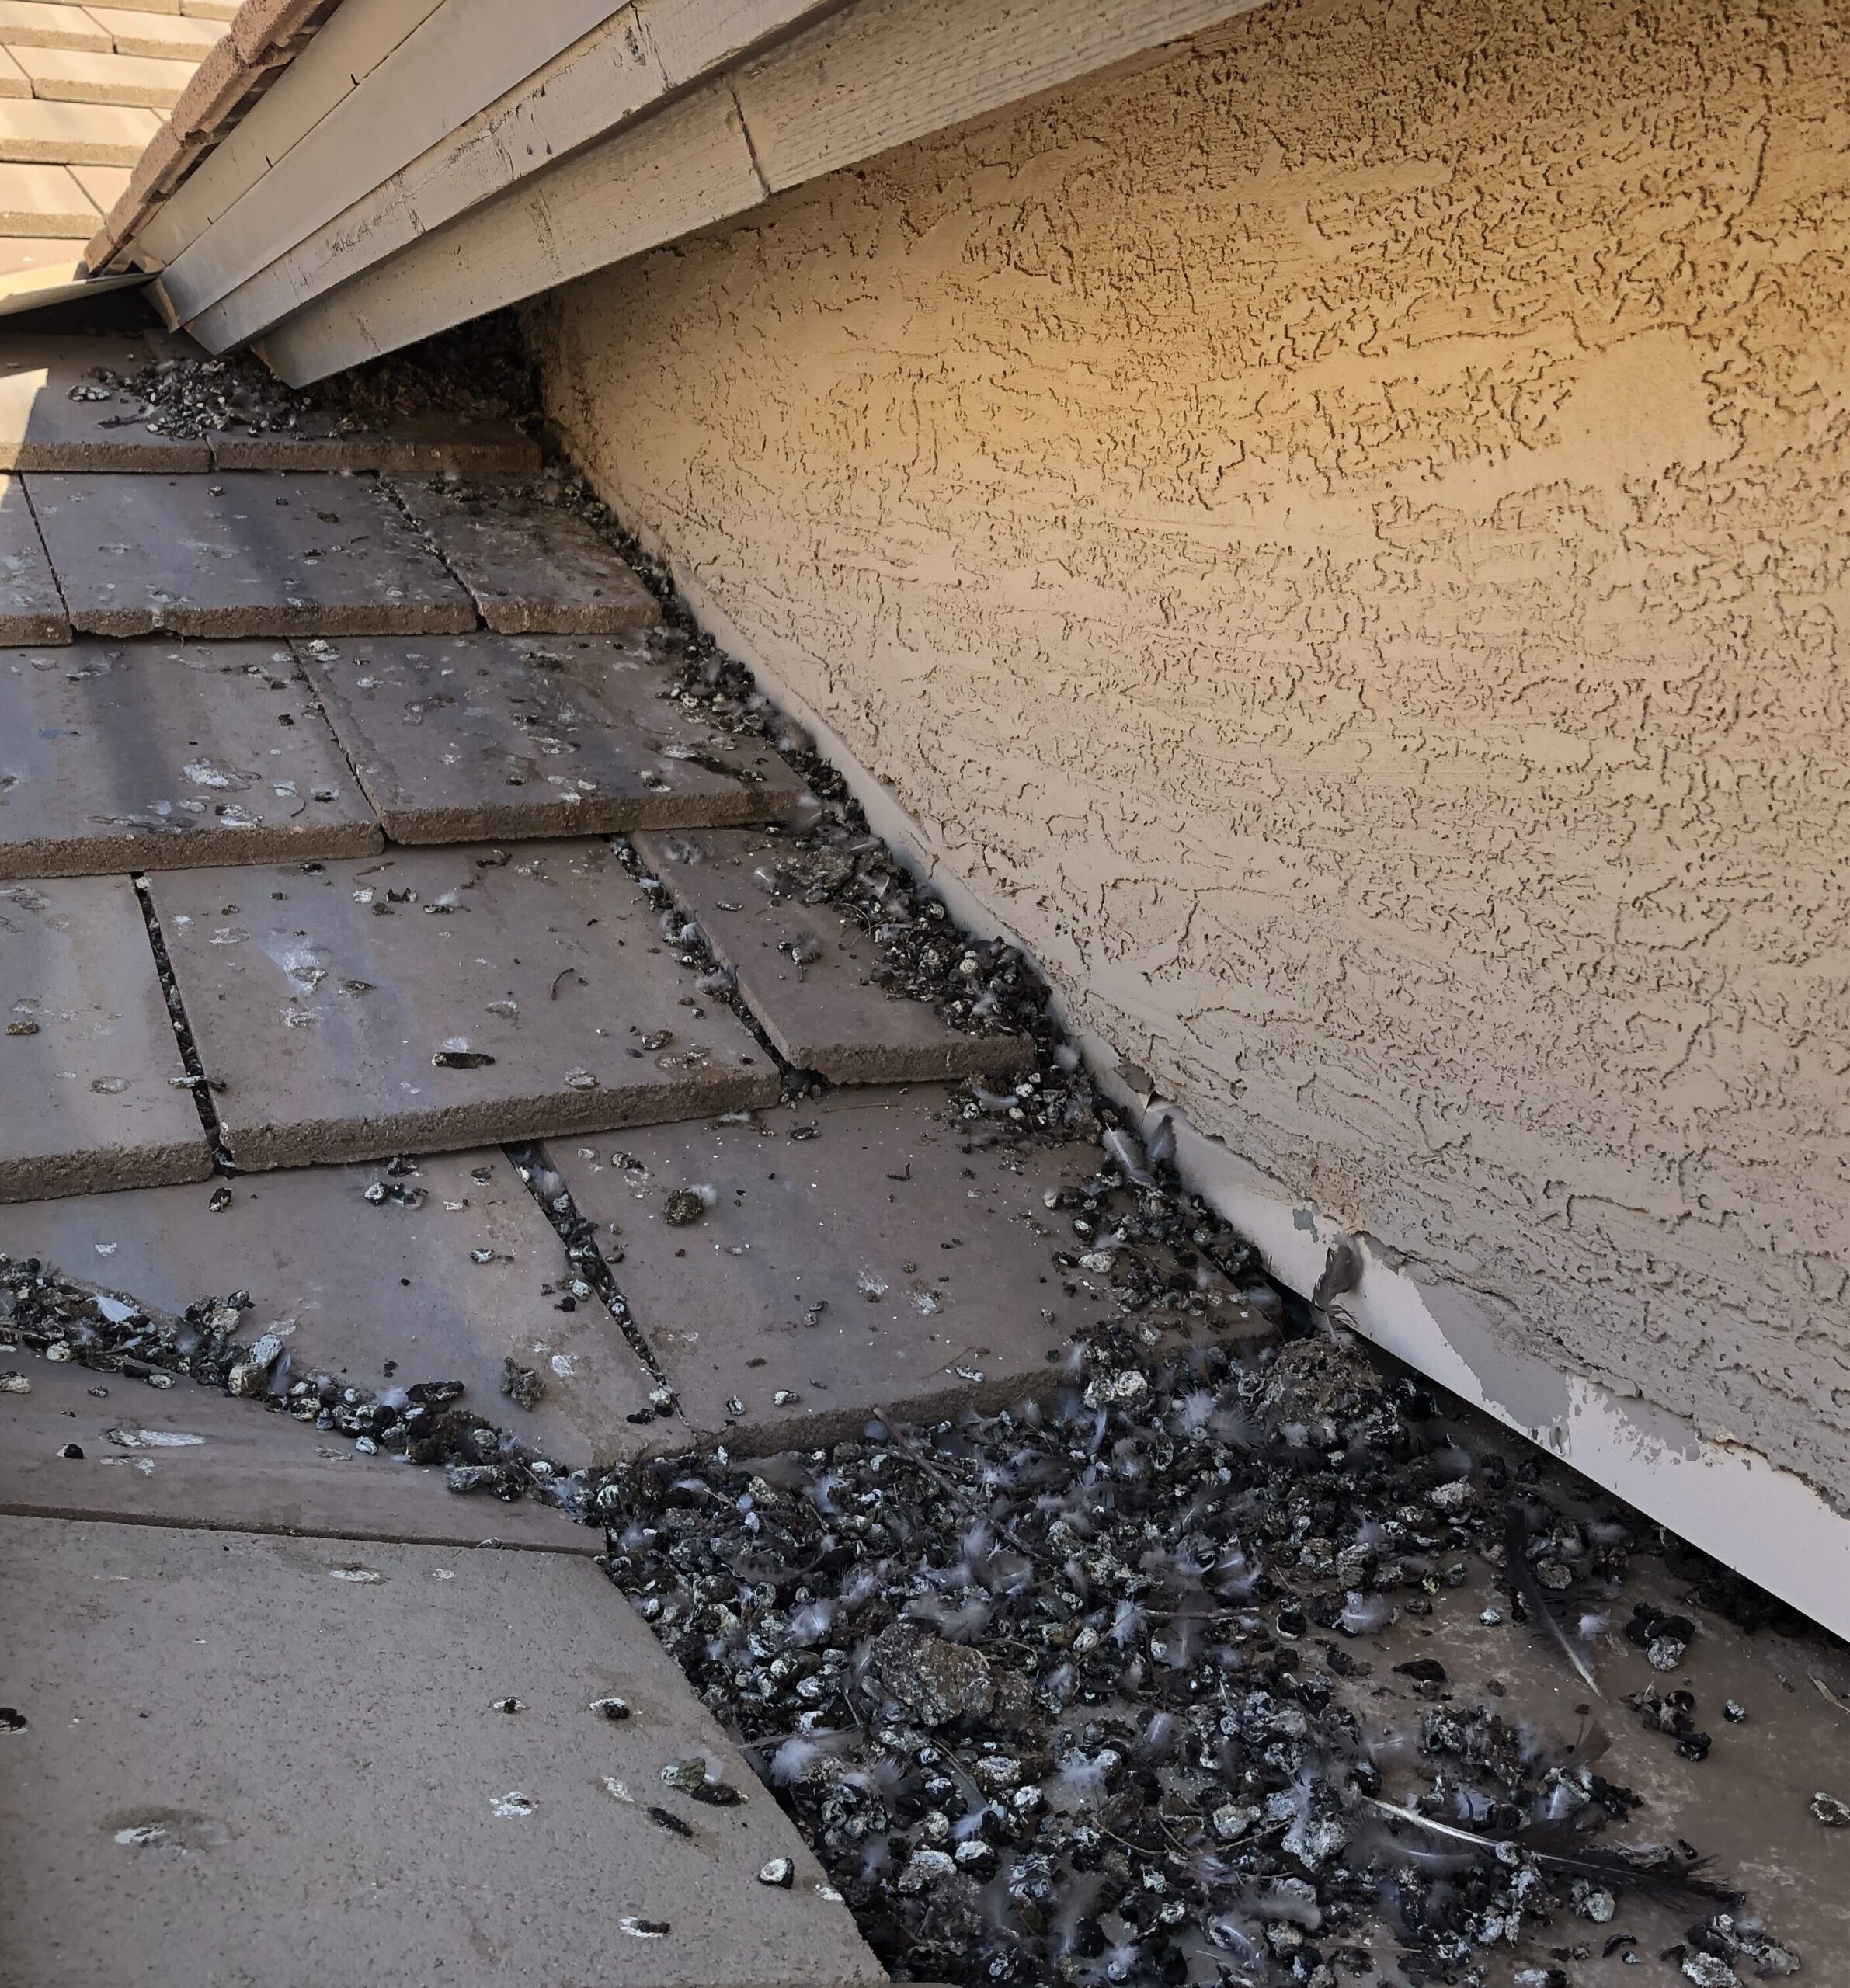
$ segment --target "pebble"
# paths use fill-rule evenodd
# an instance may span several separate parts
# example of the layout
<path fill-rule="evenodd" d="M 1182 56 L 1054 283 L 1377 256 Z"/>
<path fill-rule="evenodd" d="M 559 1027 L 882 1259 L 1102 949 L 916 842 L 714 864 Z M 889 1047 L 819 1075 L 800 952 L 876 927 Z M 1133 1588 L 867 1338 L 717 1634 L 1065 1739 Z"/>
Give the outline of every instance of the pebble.
<path fill-rule="evenodd" d="M 953 1875 L 957 1868 L 951 1855 L 930 1847 L 914 1851 L 897 1879 L 898 1888 L 902 1893 L 916 1893 Z"/>

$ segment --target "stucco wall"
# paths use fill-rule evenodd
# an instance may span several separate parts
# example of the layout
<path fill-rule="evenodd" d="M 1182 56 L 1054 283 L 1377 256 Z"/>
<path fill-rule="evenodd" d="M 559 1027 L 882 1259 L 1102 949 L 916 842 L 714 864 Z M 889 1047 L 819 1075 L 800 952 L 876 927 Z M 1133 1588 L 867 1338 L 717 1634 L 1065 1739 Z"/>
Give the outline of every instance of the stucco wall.
<path fill-rule="evenodd" d="M 676 561 L 770 672 L 835 725 L 968 887 L 1027 940 L 1090 1024 L 1283 1194 L 1380 1239 L 1442 1303 L 1460 1295 L 1557 1365 L 1756 1446 L 1850 1507 L 1850 768 L 1844 626 L 1850 610 L 1850 36 L 1827 0 L 1277 0 L 1211 36 L 784 196 L 747 217 L 572 287 L 537 314 L 552 411 L 609 496 Z"/>

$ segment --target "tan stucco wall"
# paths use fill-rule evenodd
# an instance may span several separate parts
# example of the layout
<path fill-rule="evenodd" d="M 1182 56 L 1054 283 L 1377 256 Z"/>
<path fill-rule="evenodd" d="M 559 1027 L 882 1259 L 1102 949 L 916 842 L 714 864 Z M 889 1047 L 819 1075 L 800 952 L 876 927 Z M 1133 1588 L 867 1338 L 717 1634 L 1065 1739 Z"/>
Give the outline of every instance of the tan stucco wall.
<path fill-rule="evenodd" d="M 1444 1306 L 1449 1287 L 1559 1365 L 1755 1445 L 1850 1506 L 1850 748 L 1845 662 L 1850 595 L 1850 38 L 1834 5 L 1599 0 L 1280 0 L 1192 43 L 784 196 L 745 219 L 572 287 L 537 314 L 553 412 L 609 496 L 676 561 L 770 672 L 834 725 L 975 894 L 1028 941 L 1087 1023 L 1285 1194 L 1381 1239 Z"/>

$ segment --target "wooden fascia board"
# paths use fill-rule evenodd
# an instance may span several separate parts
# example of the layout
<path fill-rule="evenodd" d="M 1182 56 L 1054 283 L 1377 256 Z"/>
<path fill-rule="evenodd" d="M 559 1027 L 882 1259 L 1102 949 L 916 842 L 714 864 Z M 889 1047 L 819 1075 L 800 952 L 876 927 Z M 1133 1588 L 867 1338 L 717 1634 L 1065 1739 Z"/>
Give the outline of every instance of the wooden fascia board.
<path fill-rule="evenodd" d="M 162 281 L 182 319 L 190 320 L 467 121 L 621 8 L 608 0 L 544 0 L 542 5 L 515 6 L 507 0 L 442 0 L 442 3 L 294 144 L 278 169 L 265 172 L 207 229 L 165 266 Z"/>
<path fill-rule="evenodd" d="M 399 262 L 388 262 L 342 289 L 340 310 L 330 316 L 322 304 L 287 321 L 257 348 L 283 379 L 304 383 L 372 354 L 397 349 L 443 324 L 457 324 L 756 204 L 766 196 L 729 86 L 722 78 L 683 96 L 652 116 L 473 213 L 468 224 L 420 241 L 412 252 L 419 265 L 412 290 L 396 278 Z M 434 309 L 412 290 L 426 285 L 441 296 Z"/>
<path fill-rule="evenodd" d="M 715 81 L 738 133 L 732 167 L 710 212 L 687 199 L 666 202 L 647 189 L 683 171 L 673 157 L 679 129 L 655 131 L 668 114 L 660 110 L 416 241 L 356 280 L 319 295 L 265 334 L 263 352 L 284 379 L 302 384 L 661 244 L 755 203 L 749 186 L 774 192 L 1062 83 L 1246 12 L 1261 0 L 1097 0 L 1083 12 L 1067 0 L 857 0 L 763 54 L 735 64 Z M 210 346 L 224 349 L 217 328 L 193 325 Z M 684 169 L 691 180 L 701 168 L 691 154 Z"/>
<path fill-rule="evenodd" d="M 273 259 L 248 278 L 210 301 L 186 287 L 183 270 L 172 302 L 186 315 L 196 338 L 214 350 L 246 341 L 338 283 L 345 283 L 495 194 L 628 125 L 638 113 L 843 0 L 634 0 L 595 30 L 300 242 L 276 247 Z"/>
<path fill-rule="evenodd" d="M 526 178 L 662 97 L 667 86 L 631 6 L 622 11 L 503 98 L 348 207 L 337 218 L 189 319 L 194 336 L 214 351 L 248 340 L 332 287 L 362 272 Z"/>
<path fill-rule="evenodd" d="M 253 109 L 217 144 L 137 231 L 134 246 L 144 259 L 156 265 L 172 262 L 264 175 L 276 168 L 304 137 L 436 10 L 441 0 L 346 0 Z"/>

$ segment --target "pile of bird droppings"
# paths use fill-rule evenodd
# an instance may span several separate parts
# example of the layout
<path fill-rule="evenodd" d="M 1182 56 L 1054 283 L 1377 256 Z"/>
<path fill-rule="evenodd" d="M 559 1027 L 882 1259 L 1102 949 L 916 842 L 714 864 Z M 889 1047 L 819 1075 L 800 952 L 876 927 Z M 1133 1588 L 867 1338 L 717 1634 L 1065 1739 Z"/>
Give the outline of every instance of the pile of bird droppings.
<path fill-rule="evenodd" d="M 444 1466 L 451 1489 L 513 1500 L 531 1495 L 583 1517 L 593 1486 L 586 1474 L 565 1472 L 463 1400 L 464 1385 L 453 1379 L 399 1380 L 394 1374 L 384 1388 L 371 1388 L 312 1367 L 299 1367 L 286 1340 L 273 1333 L 250 1333 L 247 1316 L 254 1304 L 248 1291 L 203 1298 L 172 1315 L 67 1277 L 39 1259 L 0 1256 L 0 1352 L 24 1347 L 54 1363 L 75 1362 L 94 1371 L 162 1389 L 183 1377 L 351 1440 L 362 1454 L 400 1454 L 412 1463 Z M 398 1161 L 385 1174 L 385 1191 L 412 1192 L 416 1163 Z M 589 1283 L 569 1280 L 565 1295 L 593 1295 Z M 519 1401 L 519 1369 L 508 1374 L 509 1397 Z"/>
<path fill-rule="evenodd" d="M 365 433 L 402 416 L 440 413 L 471 419 L 530 422 L 537 418 L 536 377 L 511 314 L 502 311 L 460 331 L 440 333 L 403 351 L 371 360 L 308 388 L 291 388 L 249 353 L 234 353 L 219 356 L 154 356 L 132 370 L 93 367 L 68 394 L 86 401 L 115 401 L 122 411 L 101 418 L 101 426 L 137 426 L 173 439 L 193 440 L 223 433 L 287 434 L 311 421 L 318 432 Z"/>
<path fill-rule="evenodd" d="M 1567 1988 L 1577 1958 L 1646 1952 L 1623 1919 L 1639 1897 L 1681 1912 L 1688 1929 L 1665 1957 L 1705 1988 L 1794 1973 L 1800 1962 L 1633 1793 L 1599 1774 L 1605 1736 L 1588 1719 L 1571 1735 L 1542 1732 L 1498 1697 L 1459 1691 L 1430 1656 L 1396 1666 L 1426 1704 L 1417 1734 L 1384 1723 L 1368 1686 L 1372 1644 L 1400 1617 L 1431 1617 L 1487 1564 L 1507 1598 L 1483 1617 L 1529 1623 L 1587 1683 L 1634 1554 L 1655 1544 L 1635 1516 L 1568 1508 L 1539 1453 L 1464 1446 L 1441 1396 L 1351 1343 L 1316 1331 L 1250 1360 L 1211 1344 L 1153 1360 L 1134 1310 L 1094 1329 L 1045 1402 L 920 1427 L 876 1416 L 855 1441 L 747 1460 L 718 1451 L 566 1475 L 470 1408 L 453 1381 L 367 1390 L 290 1364 L 274 1337 L 239 1338 L 249 1295 L 204 1300 L 169 1319 L 26 1260 L 0 1260 L 0 1346 L 158 1385 L 179 1373 L 413 1461 L 443 1465 L 453 1491 L 541 1498 L 605 1531 L 604 1566 L 774 1788 L 899 1979 L 1323 1988 L 1378 1970 L 1403 1982 Z M 1696 1628 L 1691 1618 L 1638 1605 L 1623 1633 L 1667 1672 Z M 1681 1573 L 1730 1614 L 1755 1592 L 1684 1548 Z M 1647 1704 L 1653 1690 L 1628 1700 L 1687 1759 L 1699 1759 Z"/>
<path fill-rule="evenodd" d="M 593 1498 L 609 1542 L 605 1567 L 778 1790 L 882 1960 L 902 1979 L 982 1982 L 1330 1983 L 1391 1965 L 1405 1983 L 1483 1983 L 1501 1955 L 1526 1988 L 1568 1983 L 1572 1960 L 1636 1944 L 1615 1920 L 1639 1894 L 1670 1904 L 1692 1922 L 1675 1956 L 1688 1979 L 1716 1983 L 1793 1972 L 1799 1962 L 1680 1842 L 1643 1840 L 1640 1797 L 1602 1778 L 1599 1727 L 1546 1735 L 1496 1699 L 1455 1698 L 1432 1659 L 1404 1667 L 1431 1702 L 1417 1736 L 1379 1728 L 1365 1687 L 1367 1644 L 1398 1615 L 1429 1616 L 1479 1561 L 1495 1566 L 1511 1614 L 1546 1632 L 1583 1677 L 1637 1544 L 1633 1519 L 1568 1514 L 1544 1493 L 1540 1457 L 1466 1451 L 1433 1393 L 1327 1336 L 1310 1335 L 1253 1362 L 1208 1347 L 1153 1365 L 1114 1330 L 1090 1347 L 1054 1404 L 916 1430 L 876 1419 L 861 1441 L 765 1459 L 687 1455 L 614 1472 Z M 1644 1611 L 1635 1621 L 1667 1669 L 1694 1625 Z"/>
<path fill-rule="evenodd" d="M 682 611 L 652 636 L 655 647 L 675 669 L 666 694 L 724 732 L 767 742 L 802 775 L 815 800 L 800 824 L 763 831 L 781 851 L 765 864 L 777 895 L 837 908 L 868 937 L 881 961 L 873 978 L 891 996 L 926 1001 L 948 1024 L 970 1034 L 1014 1033 L 1032 1043 L 1035 1063 L 1009 1088 L 997 1090 L 973 1078 L 960 1086 L 951 1110 L 965 1125 L 965 1143 L 978 1146 L 1031 1139 L 1053 1143 L 1103 1135 L 1109 1153 L 1139 1185 L 1153 1177 L 1122 1114 L 1099 1095 L 1059 1020 L 1046 983 L 1024 953 L 1005 938 L 979 939 L 963 930 L 940 895 L 909 871 L 870 825 L 840 773 L 802 726 L 778 711 L 748 669 L 691 625 Z M 1157 1131 L 1150 1156 L 1158 1165 L 1174 1155 L 1168 1133 Z M 657 592 L 667 583 L 655 572 Z"/>

